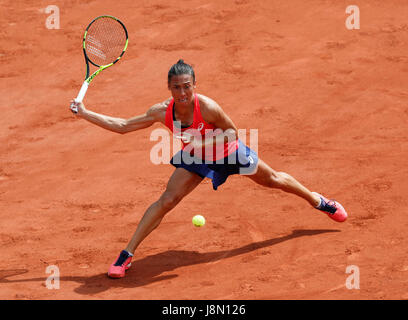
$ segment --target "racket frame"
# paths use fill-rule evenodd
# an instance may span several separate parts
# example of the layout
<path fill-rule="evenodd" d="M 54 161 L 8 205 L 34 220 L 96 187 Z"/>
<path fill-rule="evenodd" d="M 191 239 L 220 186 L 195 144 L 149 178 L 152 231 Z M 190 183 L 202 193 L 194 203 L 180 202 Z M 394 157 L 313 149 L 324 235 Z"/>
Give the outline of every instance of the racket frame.
<path fill-rule="evenodd" d="M 128 46 L 128 33 L 126 28 L 124 24 L 117 18 L 113 16 L 109 15 L 101 15 L 92 20 L 87 27 L 84 34 L 83 39 L 83 52 L 86 64 L 86 74 L 85 79 L 82 85 L 77 97 L 75 98 L 75 102 L 82 102 L 88 89 L 89 85 L 96 76 L 102 71 L 110 67 L 119 61 L 125 53 Z M 106 65 L 100 65 L 96 64 L 91 60 L 89 58 L 86 52 L 86 39 L 88 31 L 92 24 L 100 18 L 110 18 L 120 23 L 124 30 L 126 36 L 126 40 L 124 48 L 122 52 L 116 60 Z M 90 71 L 90 67 L 89 62 L 93 65 L 98 68 L 96 71 L 89 75 Z M 72 105 L 71 108 L 74 113 L 77 113 L 77 108 Z"/>

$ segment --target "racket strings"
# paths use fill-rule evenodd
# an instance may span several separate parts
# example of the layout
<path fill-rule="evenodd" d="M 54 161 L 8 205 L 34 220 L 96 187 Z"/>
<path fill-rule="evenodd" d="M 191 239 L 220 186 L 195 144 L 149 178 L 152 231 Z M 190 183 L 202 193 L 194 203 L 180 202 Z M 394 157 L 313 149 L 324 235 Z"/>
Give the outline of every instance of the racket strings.
<path fill-rule="evenodd" d="M 99 66 L 110 64 L 116 60 L 122 53 L 125 47 L 127 38 L 125 30 L 119 22 L 111 18 L 104 17 L 97 20 L 89 27 L 85 41 L 85 49 L 89 60 Z"/>

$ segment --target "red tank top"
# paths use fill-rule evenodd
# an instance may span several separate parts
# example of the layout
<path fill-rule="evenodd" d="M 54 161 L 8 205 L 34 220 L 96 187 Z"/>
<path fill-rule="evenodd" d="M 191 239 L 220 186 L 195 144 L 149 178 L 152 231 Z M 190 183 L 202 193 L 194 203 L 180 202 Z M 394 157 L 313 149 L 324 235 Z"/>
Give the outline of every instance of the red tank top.
<path fill-rule="evenodd" d="M 188 127 L 181 127 L 181 123 L 175 124 L 174 113 L 174 99 L 172 99 L 166 111 L 165 122 L 166 125 L 177 138 L 184 134 L 193 134 L 197 139 L 197 136 L 201 136 L 202 142 L 206 138 L 213 136 L 217 128 L 213 125 L 208 123 L 203 119 L 200 108 L 198 96 L 195 94 L 194 107 L 194 114 L 193 123 Z M 237 150 L 239 145 L 238 140 L 225 143 L 219 146 L 214 146 L 212 150 L 207 150 L 203 149 L 200 154 L 194 154 L 202 159 L 213 161 L 225 158 L 226 157 Z M 188 145 L 182 141 L 182 149 L 186 151 L 192 152 Z"/>

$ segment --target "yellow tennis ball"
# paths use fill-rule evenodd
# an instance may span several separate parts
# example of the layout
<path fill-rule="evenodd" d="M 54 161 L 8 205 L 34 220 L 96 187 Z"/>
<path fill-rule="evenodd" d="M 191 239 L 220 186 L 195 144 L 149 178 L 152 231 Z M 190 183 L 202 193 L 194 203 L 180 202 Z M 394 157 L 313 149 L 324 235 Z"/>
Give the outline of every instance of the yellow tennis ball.
<path fill-rule="evenodd" d="M 197 215 L 193 217 L 192 222 L 196 227 L 200 227 L 204 226 L 205 222 L 205 218 L 201 215 Z"/>

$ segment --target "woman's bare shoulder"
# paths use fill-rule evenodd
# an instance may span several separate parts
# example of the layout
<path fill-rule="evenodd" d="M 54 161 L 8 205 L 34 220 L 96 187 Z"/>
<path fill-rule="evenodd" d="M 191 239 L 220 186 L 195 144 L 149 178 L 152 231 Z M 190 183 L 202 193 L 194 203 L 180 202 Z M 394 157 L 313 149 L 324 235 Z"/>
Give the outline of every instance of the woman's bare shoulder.
<path fill-rule="evenodd" d="M 215 108 L 220 107 L 216 101 L 214 100 L 213 99 L 201 94 L 197 94 L 198 99 L 199 99 L 200 104 L 200 108 L 202 106 L 208 108 Z"/>
<path fill-rule="evenodd" d="M 147 112 L 148 115 L 152 116 L 159 121 L 163 123 L 165 123 L 165 117 L 167 109 L 172 99 L 170 98 L 162 102 L 160 102 L 151 106 Z"/>
<path fill-rule="evenodd" d="M 219 114 L 222 110 L 222 109 L 216 101 L 208 97 L 201 94 L 197 94 L 197 96 L 199 100 L 200 106 L 200 110 L 203 117 L 206 121 L 211 123 Z"/>
<path fill-rule="evenodd" d="M 170 98 L 166 100 L 165 101 L 154 104 L 150 109 L 150 110 L 157 111 L 165 111 L 169 105 L 172 99 Z"/>

